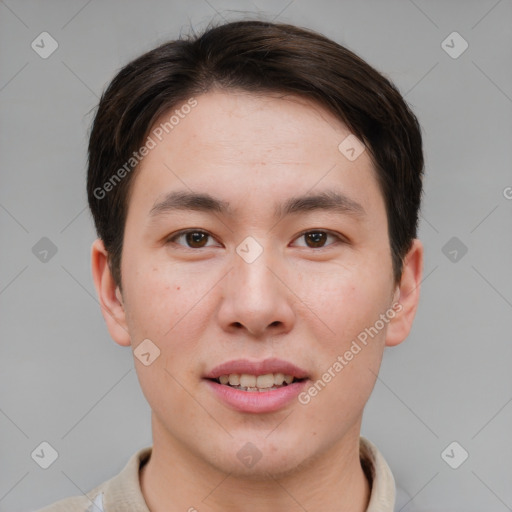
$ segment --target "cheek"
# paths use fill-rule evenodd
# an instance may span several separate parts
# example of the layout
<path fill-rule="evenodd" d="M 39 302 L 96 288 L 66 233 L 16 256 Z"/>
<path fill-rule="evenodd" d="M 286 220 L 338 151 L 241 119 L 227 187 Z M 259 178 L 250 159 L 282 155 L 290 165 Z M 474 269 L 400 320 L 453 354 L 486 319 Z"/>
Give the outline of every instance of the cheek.
<path fill-rule="evenodd" d="M 303 304 L 307 307 L 312 320 L 316 319 L 315 323 L 321 331 L 322 345 L 331 355 L 343 351 L 358 334 L 366 328 L 371 326 L 388 307 L 387 298 L 389 294 L 388 283 L 379 272 L 373 272 L 367 264 L 360 267 L 349 268 L 336 266 L 327 272 L 302 272 L 296 282 L 299 296 Z"/>
<path fill-rule="evenodd" d="M 321 340 L 318 344 L 317 358 L 318 362 L 316 379 L 307 393 L 315 404 L 314 409 L 327 411 L 341 422 L 346 421 L 350 415 L 360 411 L 368 399 L 373 388 L 382 358 L 387 323 L 381 321 L 379 316 L 389 309 L 387 282 L 369 272 L 369 276 L 361 274 L 355 279 L 346 275 L 320 283 L 324 292 L 317 292 L 322 296 L 317 298 L 314 303 L 321 319 L 330 329 L 322 328 Z"/>
<path fill-rule="evenodd" d="M 183 354 L 189 362 L 198 348 L 199 340 L 211 316 L 204 311 L 211 307 L 209 291 L 215 280 L 184 272 L 163 264 L 153 263 L 139 269 L 132 274 L 127 294 L 130 299 L 128 311 L 129 315 L 129 328 L 134 340 L 151 339 L 160 349 L 163 356 L 169 356 L 169 367 L 179 366 L 178 359 L 183 363 Z"/>
<path fill-rule="evenodd" d="M 346 421 L 348 416 L 362 409 L 369 397 L 374 386 L 382 358 L 387 324 L 382 322 L 380 315 L 388 310 L 387 288 L 376 279 L 359 279 L 356 284 L 350 279 L 340 277 L 322 283 L 324 294 L 320 291 L 315 295 L 310 295 L 311 310 L 318 312 L 319 319 L 315 323 L 318 327 L 315 338 L 316 375 L 310 392 L 305 390 L 315 404 L 314 409 L 328 411 L 340 421 Z"/>
<path fill-rule="evenodd" d="M 127 294 L 130 298 L 129 305 L 129 329 L 135 345 L 146 339 L 150 339 L 160 350 L 159 356 L 148 367 L 135 360 L 136 370 L 143 394 L 153 410 L 159 417 L 170 416 L 181 416 L 186 409 L 190 397 L 178 383 L 192 379 L 188 374 L 191 370 L 189 366 L 198 359 L 198 334 L 202 327 L 198 309 L 194 308 L 200 297 L 196 297 L 195 288 L 182 273 L 171 272 L 163 266 L 151 264 L 144 268 L 140 268 L 132 274 Z M 172 394 L 172 401 L 167 399 Z"/>
<path fill-rule="evenodd" d="M 159 268 L 152 265 L 145 266 L 141 265 L 131 265 L 128 258 L 123 263 L 123 283 L 125 299 L 125 309 L 129 331 L 134 346 L 144 339 L 149 338 L 160 348 L 163 337 L 174 323 L 174 316 L 170 300 L 182 291 L 176 289 L 180 284 L 175 285 L 171 280 L 162 276 Z"/>

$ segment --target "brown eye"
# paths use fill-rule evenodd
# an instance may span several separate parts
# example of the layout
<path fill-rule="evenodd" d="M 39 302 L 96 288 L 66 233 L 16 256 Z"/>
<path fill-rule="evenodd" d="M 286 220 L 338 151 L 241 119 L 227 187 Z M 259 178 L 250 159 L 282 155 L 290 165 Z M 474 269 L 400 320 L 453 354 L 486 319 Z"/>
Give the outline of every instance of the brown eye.
<path fill-rule="evenodd" d="M 202 247 L 204 246 L 208 236 L 206 233 L 200 232 L 190 232 L 185 235 L 185 238 L 188 244 L 192 247 Z"/>
<path fill-rule="evenodd" d="M 304 235 L 306 240 L 306 243 L 310 243 L 309 247 L 322 247 L 325 242 L 327 238 L 327 233 L 323 232 L 309 232 Z"/>
<path fill-rule="evenodd" d="M 213 238 L 207 232 L 196 230 L 189 230 L 187 231 L 182 231 L 174 235 L 167 240 L 168 243 L 173 242 L 179 245 L 183 245 L 188 248 L 198 249 L 199 248 L 208 247 L 207 243 L 209 238 Z M 179 240 L 185 240 L 183 242 Z"/>
<path fill-rule="evenodd" d="M 341 235 L 322 230 L 312 230 L 301 233 L 296 240 L 305 240 L 305 245 L 299 243 L 299 246 L 310 248 L 319 249 L 325 248 L 331 245 L 335 245 L 339 242 L 343 242 L 344 240 Z M 327 243 L 329 239 L 333 240 L 335 242 Z"/>

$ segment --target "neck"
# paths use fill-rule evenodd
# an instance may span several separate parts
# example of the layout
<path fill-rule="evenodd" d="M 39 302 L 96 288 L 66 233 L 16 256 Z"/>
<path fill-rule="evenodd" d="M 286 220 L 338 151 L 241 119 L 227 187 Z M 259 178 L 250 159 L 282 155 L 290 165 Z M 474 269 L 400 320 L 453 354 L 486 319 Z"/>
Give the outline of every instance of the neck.
<path fill-rule="evenodd" d="M 330 511 L 365 512 L 368 505 L 371 488 L 362 468 L 359 457 L 359 430 L 349 433 L 326 453 L 317 456 L 314 460 L 306 462 L 286 475 L 268 475 L 259 479 L 254 479 L 223 472 L 199 458 L 173 439 L 163 435 L 163 427 L 156 425 L 153 417 L 153 450 L 149 461 L 140 471 L 141 490 L 151 512 L 187 511 L 192 512 L 226 512 L 243 510 L 247 512 L 275 512 L 285 510 L 292 512 L 323 512 Z"/>

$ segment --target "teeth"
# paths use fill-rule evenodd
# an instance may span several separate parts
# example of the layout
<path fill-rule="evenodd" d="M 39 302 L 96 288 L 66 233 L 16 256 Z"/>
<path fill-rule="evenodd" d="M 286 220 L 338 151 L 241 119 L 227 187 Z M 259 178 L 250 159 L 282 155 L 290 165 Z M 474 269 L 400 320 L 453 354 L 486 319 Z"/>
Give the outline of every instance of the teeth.
<path fill-rule="evenodd" d="M 274 384 L 274 375 L 272 374 L 267 374 L 265 375 L 261 375 L 257 377 L 256 382 L 256 387 L 261 388 L 269 388 L 273 386 Z"/>
<path fill-rule="evenodd" d="M 226 385 L 229 383 L 230 386 L 244 388 L 249 391 L 254 391 L 264 389 L 276 388 L 285 384 L 291 384 L 295 378 L 291 375 L 285 375 L 281 373 L 276 373 L 274 374 L 271 373 L 257 376 L 248 374 L 235 374 L 223 375 L 219 377 L 220 383 Z"/>
<path fill-rule="evenodd" d="M 274 384 L 277 385 L 282 385 L 285 380 L 285 378 L 284 374 L 280 373 L 276 373 L 275 375 L 274 373 Z"/>
<path fill-rule="evenodd" d="M 240 385 L 240 375 L 236 374 L 230 374 L 228 377 L 228 381 L 230 385 L 234 386 L 236 385 Z"/>
<path fill-rule="evenodd" d="M 257 379 L 256 376 L 252 375 L 245 374 L 241 374 L 239 384 L 243 387 L 256 387 L 256 383 Z"/>

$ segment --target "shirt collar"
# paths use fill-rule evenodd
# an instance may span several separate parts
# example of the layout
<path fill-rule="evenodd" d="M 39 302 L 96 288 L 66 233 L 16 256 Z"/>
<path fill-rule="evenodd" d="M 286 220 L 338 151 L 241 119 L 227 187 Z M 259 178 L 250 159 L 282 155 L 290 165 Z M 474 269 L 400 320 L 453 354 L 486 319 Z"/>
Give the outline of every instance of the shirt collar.
<path fill-rule="evenodd" d="M 133 454 L 121 472 L 105 484 L 103 504 L 105 512 L 123 512 L 127 510 L 134 512 L 150 512 L 145 501 L 140 487 L 139 472 L 141 466 L 148 461 L 152 451 L 152 446 L 144 448 Z M 371 491 L 367 512 L 393 512 L 395 501 L 395 482 L 391 471 L 384 458 L 374 444 L 364 437 L 360 435 L 360 458 L 363 469 L 370 483 Z"/>
<path fill-rule="evenodd" d="M 393 512 L 395 504 L 396 490 L 395 481 L 390 468 L 382 455 L 374 444 L 364 437 L 360 435 L 360 456 L 361 464 L 366 475 L 370 482 L 371 487 L 371 491 L 369 503 L 366 512 Z"/>

